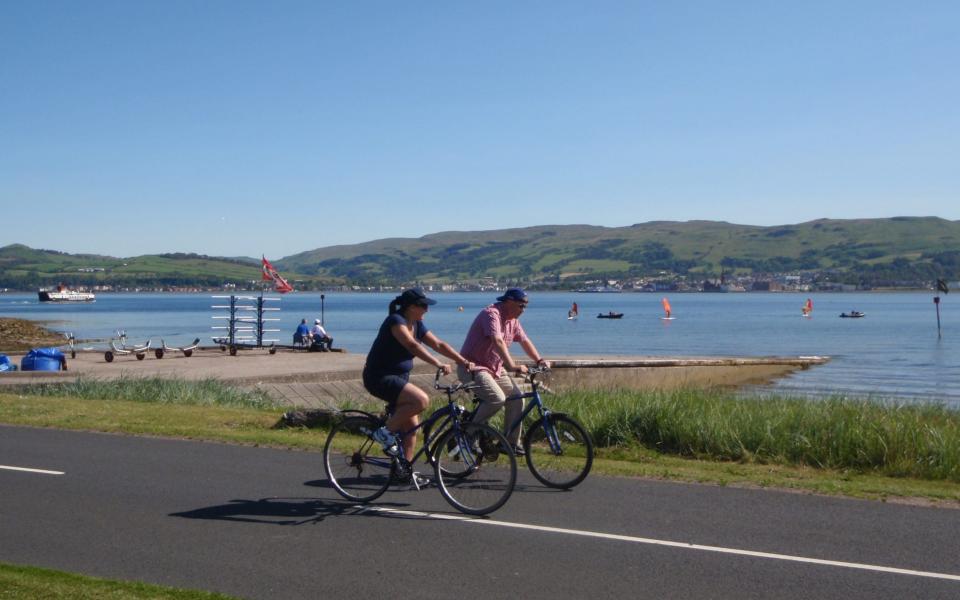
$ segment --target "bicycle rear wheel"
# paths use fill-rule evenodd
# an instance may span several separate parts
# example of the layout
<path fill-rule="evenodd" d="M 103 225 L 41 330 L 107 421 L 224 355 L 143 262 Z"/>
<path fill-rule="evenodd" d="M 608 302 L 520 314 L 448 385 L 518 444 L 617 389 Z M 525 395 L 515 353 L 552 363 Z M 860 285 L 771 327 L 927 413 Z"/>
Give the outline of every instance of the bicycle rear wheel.
<path fill-rule="evenodd" d="M 502 434 L 484 424 L 471 423 L 450 429 L 437 443 L 438 451 L 435 456 L 435 475 L 442 495 L 456 509 L 467 514 L 482 515 L 495 511 L 508 500 L 515 486 L 517 472 L 516 459 L 509 444 Z"/>
<path fill-rule="evenodd" d="M 381 425 L 375 418 L 362 416 L 349 416 L 332 428 L 325 445 L 323 457 L 328 480 L 337 492 L 346 499 L 361 502 L 370 502 L 384 493 L 391 483 L 391 475 L 394 469 L 394 458 L 385 455 L 380 444 L 373 440 L 371 434 Z"/>
<path fill-rule="evenodd" d="M 531 425 L 523 439 L 523 443 L 528 467 L 535 478 L 548 487 L 563 489 L 569 489 L 581 483 L 586 477 L 591 469 L 594 454 L 593 443 L 585 429 L 575 420 L 563 414 L 550 414 Z"/>

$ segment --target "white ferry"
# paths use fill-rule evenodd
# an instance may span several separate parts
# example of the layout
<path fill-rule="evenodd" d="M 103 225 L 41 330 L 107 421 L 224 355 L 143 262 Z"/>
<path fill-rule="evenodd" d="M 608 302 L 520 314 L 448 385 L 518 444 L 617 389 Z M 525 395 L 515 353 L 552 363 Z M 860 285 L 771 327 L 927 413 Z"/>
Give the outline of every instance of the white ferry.
<path fill-rule="evenodd" d="M 90 292 L 82 292 L 67 289 L 63 284 L 59 284 L 55 290 L 48 290 L 41 288 L 38 292 L 40 302 L 90 302 L 95 301 L 95 294 Z"/>

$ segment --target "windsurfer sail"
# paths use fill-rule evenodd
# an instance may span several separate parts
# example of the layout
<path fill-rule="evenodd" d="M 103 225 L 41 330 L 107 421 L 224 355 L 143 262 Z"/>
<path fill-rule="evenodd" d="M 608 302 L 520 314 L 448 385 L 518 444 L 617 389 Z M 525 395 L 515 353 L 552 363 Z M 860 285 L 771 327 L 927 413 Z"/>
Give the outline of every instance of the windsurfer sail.
<path fill-rule="evenodd" d="M 664 318 L 668 319 L 672 318 L 671 315 L 672 311 L 671 306 L 667 298 L 665 296 L 662 300 L 662 305 L 665 312 L 665 316 Z"/>
<path fill-rule="evenodd" d="M 811 316 L 813 307 L 812 299 L 808 298 L 805 304 L 802 309 L 802 316 Z"/>
<path fill-rule="evenodd" d="M 293 287 L 284 279 L 266 258 L 262 255 L 262 280 L 273 282 L 275 291 L 282 294 L 293 291 Z"/>
<path fill-rule="evenodd" d="M 568 319 L 573 319 L 577 317 L 578 315 L 578 306 L 576 302 L 574 302 L 571 308 L 568 312 Z"/>

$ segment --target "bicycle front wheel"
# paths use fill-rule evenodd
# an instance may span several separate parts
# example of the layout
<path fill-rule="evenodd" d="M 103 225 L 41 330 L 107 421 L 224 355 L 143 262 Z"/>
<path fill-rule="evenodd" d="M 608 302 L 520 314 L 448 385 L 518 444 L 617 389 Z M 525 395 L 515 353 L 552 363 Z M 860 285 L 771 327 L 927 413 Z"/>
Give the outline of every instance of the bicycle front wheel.
<path fill-rule="evenodd" d="M 502 434 L 484 424 L 472 423 L 454 427 L 439 440 L 434 464 L 435 476 L 443 497 L 457 510 L 467 514 L 482 515 L 495 511 L 508 500 L 515 486 L 517 473 L 516 459 L 509 444 Z"/>
<path fill-rule="evenodd" d="M 391 483 L 391 477 L 394 467 L 392 458 L 385 455 L 380 444 L 373 440 L 371 434 L 381 425 L 376 419 L 362 416 L 349 416 L 332 428 L 325 445 L 323 457 L 328 480 L 337 492 L 346 499 L 359 502 L 370 502 L 383 494 Z"/>
<path fill-rule="evenodd" d="M 549 414 L 530 426 L 524 438 L 523 443 L 528 467 L 535 478 L 548 487 L 562 489 L 569 489 L 581 483 L 586 477 L 591 469 L 594 454 L 593 443 L 587 432 L 577 421 L 563 414 Z"/>
<path fill-rule="evenodd" d="M 447 459 L 440 468 L 444 475 L 453 478 L 461 478 L 470 474 L 471 466 L 460 460 L 457 454 L 456 437 L 448 437 L 444 435 L 453 428 L 453 420 L 458 419 L 463 427 L 469 419 L 469 415 L 463 415 L 458 417 L 445 417 L 434 424 L 436 430 L 432 431 L 425 426 L 424 431 L 424 438 L 428 445 L 428 460 L 433 467 L 437 468 L 437 456 L 442 453 L 447 452 Z"/>

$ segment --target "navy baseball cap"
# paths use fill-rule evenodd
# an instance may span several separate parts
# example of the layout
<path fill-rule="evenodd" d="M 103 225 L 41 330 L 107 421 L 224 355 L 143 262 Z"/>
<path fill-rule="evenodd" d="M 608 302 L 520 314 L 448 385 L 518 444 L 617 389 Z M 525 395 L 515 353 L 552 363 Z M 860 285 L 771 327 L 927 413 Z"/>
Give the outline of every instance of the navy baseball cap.
<path fill-rule="evenodd" d="M 435 305 L 437 301 L 426 296 L 422 289 L 418 288 L 411 288 L 404 291 L 398 298 L 399 303 L 404 306 L 407 306 L 416 304 Z"/>
<path fill-rule="evenodd" d="M 502 301 L 511 300 L 519 302 L 524 302 L 527 298 L 527 294 L 520 288 L 510 288 L 501 296 L 496 299 L 502 302 Z"/>

